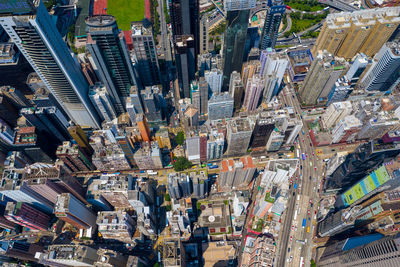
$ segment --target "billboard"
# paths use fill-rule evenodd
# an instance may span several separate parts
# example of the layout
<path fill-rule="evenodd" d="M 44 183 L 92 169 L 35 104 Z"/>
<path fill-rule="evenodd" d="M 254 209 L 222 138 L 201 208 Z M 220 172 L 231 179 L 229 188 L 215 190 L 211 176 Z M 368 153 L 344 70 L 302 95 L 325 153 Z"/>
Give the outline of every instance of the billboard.
<path fill-rule="evenodd" d="M 342 195 L 342 199 L 345 205 L 348 206 L 352 204 L 358 200 L 390 180 L 390 176 L 385 166 L 383 165 L 377 169 L 369 175 L 356 184 L 344 193 Z"/>
<path fill-rule="evenodd" d="M 32 0 L 0 0 L 0 14 L 10 13 L 15 14 L 23 14 L 30 13 L 33 9 L 33 5 Z"/>

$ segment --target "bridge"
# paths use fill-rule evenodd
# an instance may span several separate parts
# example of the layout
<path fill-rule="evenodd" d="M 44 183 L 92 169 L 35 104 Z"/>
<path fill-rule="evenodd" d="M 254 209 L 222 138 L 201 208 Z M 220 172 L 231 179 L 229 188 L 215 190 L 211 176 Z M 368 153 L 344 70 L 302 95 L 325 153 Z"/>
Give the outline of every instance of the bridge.
<path fill-rule="evenodd" d="M 318 0 L 319 3 L 324 4 L 341 11 L 353 12 L 354 11 L 359 10 L 358 8 L 347 3 L 341 0 Z"/>

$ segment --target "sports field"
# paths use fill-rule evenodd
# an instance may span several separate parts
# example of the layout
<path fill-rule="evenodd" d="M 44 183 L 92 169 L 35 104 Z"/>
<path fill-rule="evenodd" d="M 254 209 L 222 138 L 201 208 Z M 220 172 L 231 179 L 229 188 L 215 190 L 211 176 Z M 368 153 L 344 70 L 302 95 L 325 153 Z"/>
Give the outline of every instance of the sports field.
<path fill-rule="evenodd" d="M 126 31 L 131 29 L 130 26 L 132 21 L 139 21 L 143 20 L 145 13 L 145 0 L 107 0 L 107 14 L 113 15 L 116 18 L 118 26 L 121 30 Z"/>

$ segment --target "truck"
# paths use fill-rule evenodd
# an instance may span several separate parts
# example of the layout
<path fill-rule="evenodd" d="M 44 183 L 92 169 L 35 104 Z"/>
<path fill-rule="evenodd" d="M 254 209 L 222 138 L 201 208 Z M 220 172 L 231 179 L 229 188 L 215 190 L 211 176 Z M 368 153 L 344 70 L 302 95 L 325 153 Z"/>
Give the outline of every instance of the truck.
<path fill-rule="evenodd" d="M 210 168 L 208 169 L 214 169 L 218 168 L 218 165 L 213 165 L 208 167 Z"/>
<path fill-rule="evenodd" d="M 147 172 L 148 175 L 156 175 L 159 173 L 155 171 L 151 171 L 153 172 Z"/>
<path fill-rule="evenodd" d="M 302 228 L 305 228 L 306 222 L 306 218 L 304 218 L 302 222 Z"/>
<path fill-rule="evenodd" d="M 306 159 L 305 155 L 306 154 L 302 153 L 302 157 L 303 161 Z"/>

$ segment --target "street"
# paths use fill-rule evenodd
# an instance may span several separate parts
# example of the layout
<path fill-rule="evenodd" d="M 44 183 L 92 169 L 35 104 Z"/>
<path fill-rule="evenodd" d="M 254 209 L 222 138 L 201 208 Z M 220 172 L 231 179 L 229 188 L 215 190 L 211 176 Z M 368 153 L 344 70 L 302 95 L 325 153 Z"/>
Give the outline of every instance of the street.
<path fill-rule="evenodd" d="M 288 202 L 283 228 L 282 235 L 279 242 L 277 266 L 309 266 L 312 255 L 312 239 L 316 224 L 315 217 L 315 211 L 317 210 L 318 204 L 316 200 L 318 195 L 317 189 L 321 180 L 322 168 L 321 160 L 317 158 L 308 133 L 309 131 L 305 121 L 299 116 L 302 112 L 300 105 L 291 84 L 289 84 L 280 95 L 282 102 L 289 106 L 293 107 L 298 117 L 303 120 L 303 132 L 299 133 L 298 143 L 295 149 L 299 149 L 300 165 L 298 183 L 298 189 L 291 189 L 297 191 L 294 196 L 292 192 Z M 306 155 L 305 160 L 302 160 L 301 152 Z M 305 220 L 305 224 L 303 227 L 303 220 Z"/>

